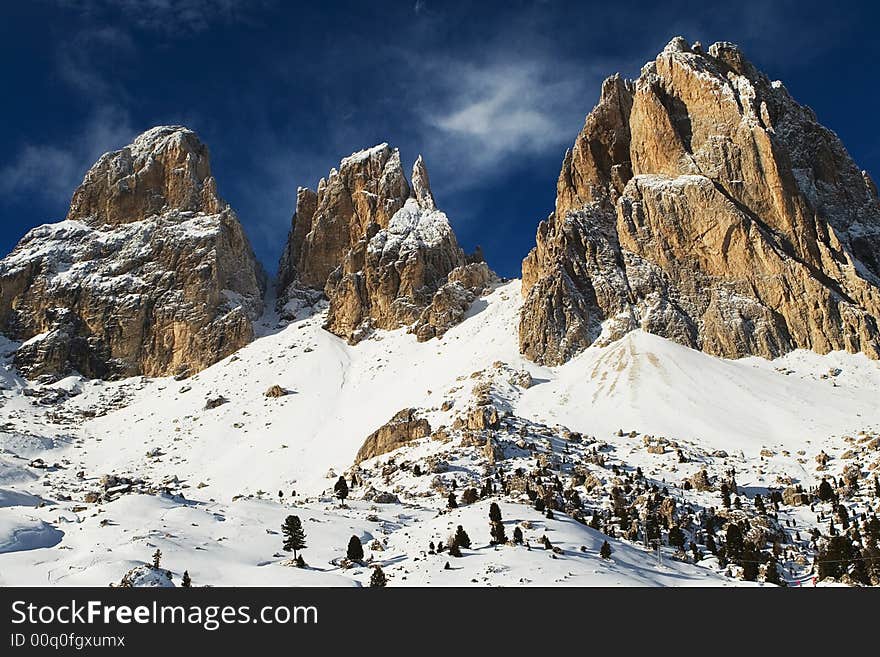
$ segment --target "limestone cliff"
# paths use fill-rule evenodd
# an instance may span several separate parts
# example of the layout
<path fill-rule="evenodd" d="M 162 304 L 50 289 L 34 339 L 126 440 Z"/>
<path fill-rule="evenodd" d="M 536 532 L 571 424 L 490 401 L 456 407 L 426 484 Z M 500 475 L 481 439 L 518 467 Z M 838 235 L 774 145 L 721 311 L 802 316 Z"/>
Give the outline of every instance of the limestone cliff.
<path fill-rule="evenodd" d="M 195 373 L 240 348 L 253 338 L 252 320 L 261 313 L 264 277 L 234 211 L 218 197 L 207 150 L 192 131 L 178 126 L 156 127 L 139 136 L 131 145 L 101 157 L 75 192 L 65 221 L 35 228 L 24 237 L 12 253 L 0 262 L 0 332 L 23 343 L 16 353 L 15 364 L 29 375 L 59 375 L 75 370 L 87 376 L 104 378 Z"/>
<path fill-rule="evenodd" d="M 880 357 L 880 205 L 871 179 L 857 168 L 835 134 L 820 125 L 811 110 L 796 103 L 780 82 L 771 82 L 731 43 L 716 43 L 706 51 L 677 37 L 631 83 L 615 75 L 604 82 L 600 99 L 565 158 L 558 181 L 555 212 L 538 227 L 536 246 L 523 262 L 524 305 L 520 325 L 520 348 L 528 358 L 551 364 L 563 362 L 594 342 L 606 343 L 637 327 L 721 357 L 776 356 L 793 349 L 862 351 L 874 358 Z"/>

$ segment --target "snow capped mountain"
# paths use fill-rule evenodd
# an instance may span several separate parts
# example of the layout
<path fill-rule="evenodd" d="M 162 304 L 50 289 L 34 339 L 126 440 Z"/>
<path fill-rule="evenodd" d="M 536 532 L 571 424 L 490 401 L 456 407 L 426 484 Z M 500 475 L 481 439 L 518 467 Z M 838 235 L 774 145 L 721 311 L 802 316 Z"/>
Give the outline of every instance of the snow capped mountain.
<path fill-rule="evenodd" d="M 880 436 L 876 192 L 830 132 L 747 62 L 737 47 L 721 42 L 708 50 L 675 38 L 634 83 L 612 76 L 562 166 L 555 213 L 542 224 L 520 280 L 501 281 L 478 254 L 465 255 L 435 197 L 421 156 L 406 179 L 397 150 L 384 143 L 345 157 L 313 191 L 302 187 L 275 286 L 268 288 L 233 210 L 218 198 L 205 147 L 186 127 L 158 127 L 99 159 L 75 193 L 66 220 L 31 230 L 0 267 L 0 585 L 176 586 L 186 570 L 195 585 L 366 586 L 382 572 L 391 586 L 686 586 L 880 584 Z"/>

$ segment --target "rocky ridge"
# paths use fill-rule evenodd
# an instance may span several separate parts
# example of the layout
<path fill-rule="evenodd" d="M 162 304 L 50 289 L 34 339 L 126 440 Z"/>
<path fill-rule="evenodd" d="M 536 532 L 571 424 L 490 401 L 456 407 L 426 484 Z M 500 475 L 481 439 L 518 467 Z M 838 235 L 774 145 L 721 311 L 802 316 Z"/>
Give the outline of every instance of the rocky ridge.
<path fill-rule="evenodd" d="M 615 75 L 604 81 L 600 100 L 565 158 L 558 181 L 555 212 L 538 227 L 536 246 L 523 262 L 523 293 L 526 299 L 519 327 L 521 350 L 530 359 L 549 364 L 562 363 L 592 343 L 605 344 L 638 327 L 714 355 L 733 358 L 751 355 L 774 357 L 794 349 L 862 351 L 872 358 L 880 357 L 880 204 L 871 178 L 857 168 L 835 134 L 820 125 L 811 110 L 796 103 L 781 83 L 771 81 L 751 65 L 737 46 L 721 41 L 707 50 L 676 37 L 632 82 Z"/>

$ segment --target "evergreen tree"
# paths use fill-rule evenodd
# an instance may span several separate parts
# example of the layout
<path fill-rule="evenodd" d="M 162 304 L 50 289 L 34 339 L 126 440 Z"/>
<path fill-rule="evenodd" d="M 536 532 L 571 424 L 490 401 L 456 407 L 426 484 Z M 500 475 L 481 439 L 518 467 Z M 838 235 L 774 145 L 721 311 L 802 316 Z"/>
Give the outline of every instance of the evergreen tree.
<path fill-rule="evenodd" d="M 353 535 L 350 539 L 347 548 L 347 558 L 351 561 L 361 561 L 364 557 L 363 547 L 359 538 Z"/>
<path fill-rule="evenodd" d="M 758 495 L 756 495 L 754 504 L 756 509 L 759 514 L 764 515 L 766 512 L 766 508 L 762 497 L 759 493 Z"/>
<path fill-rule="evenodd" d="M 412 471 L 415 476 L 421 476 L 422 472 L 420 467 L 419 464 L 415 464 Z"/>
<path fill-rule="evenodd" d="M 153 561 L 152 564 L 154 569 L 160 569 L 160 562 L 162 554 L 160 550 L 157 548 L 152 557 Z"/>
<path fill-rule="evenodd" d="M 492 502 L 490 506 L 489 513 L 489 519 L 493 522 L 501 522 L 502 518 L 501 514 L 500 509 L 497 503 Z"/>
<path fill-rule="evenodd" d="M 783 582 L 780 577 L 777 559 L 771 556 L 768 561 L 765 572 L 765 582 L 779 586 L 783 586 Z"/>
<path fill-rule="evenodd" d="M 680 527 L 676 525 L 669 530 L 668 539 L 669 545 L 675 547 L 680 550 L 684 550 L 685 536 Z"/>
<path fill-rule="evenodd" d="M 548 519 L 554 519 L 554 517 L 552 509 L 548 507 L 546 510 L 545 517 Z"/>
<path fill-rule="evenodd" d="M 594 512 L 591 518 L 590 524 L 589 525 L 592 529 L 596 530 L 600 530 L 601 526 L 599 517 L 598 512 Z"/>
<path fill-rule="evenodd" d="M 754 545 L 751 541 L 745 541 L 743 545 L 741 558 L 743 570 L 743 580 L 748 581 L 757 581 L 759 570 L 759 566 L 760 554 Z"/>
<path fill-rule="evenodd" d="M 707 549 L 711 554 L 716 554 L 717 550 L 713 535 L 711 533 L 707 534 L 705 544 Z"/>
<path fill-rule="evenodd" d="M 539 512 L 545 512 L 545 505 L 544 500 L 540 497 L 536 497 L 534 501 L 534 509 Z"/>
<path fill-rule="evenodd" d="M 600 549 L 600 554 L 601 558 L 606 559 L 610 559 L 612 552 L 611 546 L 609 544 L 606 539 L 603 543 Z"/>
<path fill-rule="evenodd" d="M 386 587 L 387 583 L 387 580 L 383 570 L 380 566 L 376 566 L 374 569 L 370 579 L 369 587 Z"/>
<path fill-rule="evenodd" d="M 460 549 L 459 545 L 452 539 L 449 544 L 448 552 L 451 556 L 456 557 L 461 557 L 463 556 Z"/>
<path fill-rule="evenodd" d="M 523 544 L 524 539 L 523 538 L 523 534 L 521 529 L 517 525 L 513 532 L 513 540 L 515 544 Z"/>
<path fill-rule="evenodd" d="M 743 550 L 743 536 L 740 527 L 735 523 L 730 523 L 727 528 L 726 533 L 726 552 L 729 558 L 735 560 L 739 558 Z"/>
<path fill-rule="evenodd" d="M 458 506 L 455 493 L 450 492 L 448 496 L 447 504 L 448 508 L 453 509 L 457 508 Z"/>
<path fill-rule="evenodd" d="M 306 537 L 300 520 L 298 516 L 291 515 L 286 518 L 285 522 L 282 526 L 282 532 L 285 538 L 283 548 L 286 551 L 293 551 L 295 560 L 297 557 L 297 551 L 306 548 Z"/>
<path fill-rule="evenodd" d="M 191 579 L 188 573 L 189 572 L 185 570 L 182 578 L 181 585 L 182 587 L 187 588 L 191 587 L 192 586 Z"/>
<path fill-rule="evenodd" d="M 818 488 L 818 495 L 821 501 L 829 501 L 833 499 L 834 495 L 833 489 L 828 481 L 823 477 L 820 484 Z"/>
<path fill-rule="evenodd" d="M 730 509 L 731 505 L 730 491 L 728 486 L 726 483 L 722 483 L 720 489 L 721 494 L 722 498 L 722 502 L 725 508 Z"/>
<path fill-rule="evenodd" d="M 498 545 L 505 544 L 507 540 L 505 529 L 503 523 L 500 521 L 492 521 L 490 524 L 490 533 L 491 539 L 490 543 L 493 545 Z"/>
<path fill-rule="evenodd" d="M 467 549 L 471 549 L 471 541 L 468 535 L 461 525 L 458 525 L 456 532 L 454 536 L 453 541 L 457 546 Z"/>
<path fill-rule="evenodd" d="M 469 505 L 473 504 L 479 499 L 477 490 L 475 488 L 469 487 L 462 494 L 462 504 Z"/>
<path fill-rule="evenodd" d="M 344 502 L 347 497 L 349 493 L 349 488 L 347 483 L 344 477 L 340 476 L 334 486 L 335 495 L 340 501 Z"/>
<path fill-rule="evenodd" d="M 300 568 L 305 568 L 307 565 L 303 558 L 301 554 L 295 558 L 295 562 L 297 567 Z"/>
<path fill-rule="evenodd" d="M 542 535 L 541 540 L 542 543 L 545 550 L 552 550 L 552 545 L 550 541 L 546 535 Z"/>

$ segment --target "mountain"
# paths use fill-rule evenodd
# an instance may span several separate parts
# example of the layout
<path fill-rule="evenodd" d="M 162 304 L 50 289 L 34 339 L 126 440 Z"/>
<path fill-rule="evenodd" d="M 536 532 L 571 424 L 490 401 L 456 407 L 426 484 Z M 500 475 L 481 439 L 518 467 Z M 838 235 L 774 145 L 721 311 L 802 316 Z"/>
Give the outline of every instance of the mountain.
<path fill-rule="evenodd" d="M 141 374 L 152 376 L 196 373 L 253 340 L 252 321 L 262 314 L 264 277 L 234 211 L 217 196 L 215 180 L 211 175 L 207 148 L 191 130 L 177 126 L 163 126 L 146 131 L 124 149 L 101 156 L 74 194 L 66 220 L 32 229 L 0 264 L 0 329 L 9 338 L 23 342 L 16 352 L 15 365 L 30 377 L 78 372 L 88 377 L 121 378 Z"/>
<path fill-rule="evenodd" d="M 379 565 L 392 586 L 727 586 L 880 585 L 880 413 L 876 326 L 877 198 L 869 179 L 856 169 L 835 136 L 751 66 L 733 45 L 691 46 L 675 38 L 635 83 L 612 76 L 563 166 L 554 215 L 541 224 L 521 281 L 499 281 L 479 255 L 466 256 L 433 196 L 425 163 L 418 157 L 408 181 L 396 150 L 384 144 L 347 156 L 313 191 L 301 188 L 277 283 L 277 303 L 262 303 L 262 277 L 234 214 L 217 197 L 204 146 L 186 128 L 155 128 L 97 163 L 75 195 L 67 221 L 33 230 L 0 265 L 4 336 L 0 336 L 0 584 L 175 586 L 188 571 L 195 586 L 364 586 Z M 290 515 L 299 516 L 307 539 L 300 564 L 285 550 L 280 528 Z M 349 559 L 347 547 L 359 542 L 365 558 Z"/>
<path fill-rule="evenodd" d="M 880 205 L 875 184 L 853 162 L 836 136 L 818 123 L 811 109 L 798 105 L 780 82 L 772 82 L 755 68 L 735 45 L 721 41 L 707 50 L 676 37 L 632 82 L 615 75 L 604 81 L 600 99 L 565 158 L 558 181 L 555 212 L 537 228 L 536 246 L 523 262 L 523 293 L 526 299 L 519 329 L 522 352 L 538 362 L 561 364 L 594 342 L 605 345 L 638 328 L 713 355 L 735 358 L 750 355 L 774 357 L 799 348 L 825 353 L 840 349 L 880 358 Z"/>
<path fill-rule="evenodd" d="M 419 156 L 412 170 L 412 185 L 405 179 L 398 150 L 382 144 L 344 158 L 338 167 L 319 183 L 317 193 L 300 187 L 292 228 L 278 269 L 282 304 L 289 304 L 287 314 L 295 313 L 304 300 L 312 299 L 307 290 L 323 291 L 330 302 L 325 328 L 355 344 L 376 329 L 392 329 L 409 324 L 420 339 L 431 339 L 461 320 L 470 304 L 495 278 L 483 261 L 467 258 L 459 246 L 446 215 L 437 209 L 423 159 Z"/>

